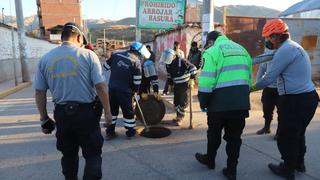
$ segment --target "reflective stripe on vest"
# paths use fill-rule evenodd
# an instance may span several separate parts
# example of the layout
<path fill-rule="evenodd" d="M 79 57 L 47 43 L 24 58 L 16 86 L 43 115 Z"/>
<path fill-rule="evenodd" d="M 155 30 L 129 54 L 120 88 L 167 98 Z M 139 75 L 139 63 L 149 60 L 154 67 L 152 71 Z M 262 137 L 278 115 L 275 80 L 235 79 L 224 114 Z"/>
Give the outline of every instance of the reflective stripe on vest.
<path fill-rule="evenodd" d="M 227 71 L 240 70 L 247 70 L 248 72 L 249 68 L 248 65 L 242 64 L 236 64 L 238 65 L 234 65 L 226 66 L 222 67 L 219 71 L 218 69 L 218 74 L 220 74 Z"/>
<path fill-rule="evenodd" d="M 185 74 L 181 76 L 174 78 L 173 79 L 174 83 L 177 84 L 184 83 L 190 80 L 190 73 L 186 74 Z"/>

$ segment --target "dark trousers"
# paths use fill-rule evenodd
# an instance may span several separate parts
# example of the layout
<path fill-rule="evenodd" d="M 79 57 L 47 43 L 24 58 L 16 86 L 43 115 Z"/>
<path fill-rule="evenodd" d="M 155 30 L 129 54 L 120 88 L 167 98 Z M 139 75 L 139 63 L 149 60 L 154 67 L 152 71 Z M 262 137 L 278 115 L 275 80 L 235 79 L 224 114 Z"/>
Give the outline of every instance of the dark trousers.
<path fill-rule="evenodd" d="M 166 94 L 167 92 L 168 94 L 169 86 L 168 80 L 166 80 L 163 92 L 164 93 Z"/>
<path fill-rule="evenodd" d="M 183 83 L 179 84 L 175 84 L 174 87 L 174 104 L 176 109 L 177 117 L 184 117 L 185 115 L 185 110 L 188 105 L 188 84 L 186 83 Z"/>
<path fill-rule="evenodd" d="M 270 127 L 271 122 L 273 118 L 273 112 L 276 106 L 278 111 L 278 107 L 277 106 L 279 97 L 278 93 L 277 88 L 270 88 L 266 87 L 268 88 L 263 89 L 261 100 L 263 107 L 263 116 L 265 120 L 265 124 L 264 128 L 269 129 Z M 279 121 L 279 118 L 278 119 Z"/>
<path fill-rule="evenodd" d="M 132 101 L 133 95 L 132 93 L 122 92 L 114 90 L 110 90 L 109 93 L 110 102 L 110 106 L 111 112 L 113 117 L 111 126 L 107 127 L 107 133 L 113 134 L 115 131 L 115 127 L 117 119 L 117 117 L 119 114 L 119 106 L 121 109 L 123 114 L 124 120 L 124 125 L 126 129 L 134 134 L 135 132 L 134 128 L 136 124 L 134 117 L 134 113 Z"/>
<path fill-rule="evenodd" d="M 208 117 L 207 122 L 208 123 L 207 138 L 208 142 L 207 147 L 207 153 L 209 161 L 213 162 L 216 156 L 217 151 L 221 143 L 222 128 L 224 130 L 224 134 L 223 139 L 227 142 L 226 147 L 226 152 L 228 156 L 227 165 L 237 164 L 239 156 L 241 144 L 242 144 L 241 135 L 245 126 L 245 116 L 241 114 L 247 114 L 247 111 L 231 111 L 229 112 L 223 112 L 219 113 L 209 112 L 207 113 Z"/>
<path fill-rule="evenodd" d="M 286 95 L 280 96 L 279 101 L 279 117 L 280 119 L 278 128 L 279 128 L 278 140 L 277 141 L 278 148 L 286 166 L 292 170 L 299 163 L 303 162 L 306 151 L 305 136 L 305 132 L 308 125 L 312 119 L 315 113 L 318 104 L 319 98 L 317 93 L 314 90 L 313 92 L 295 95 Z"/>
<path fill-rule="evenodd" d="M 104 141 L 102 136 L 99 123 L 100 117 L 100 113 L 101 109 L 99 110 L 94 109 L 94 104 L 83 104 L 81 105 L 72 107 L 67 110 L 66 105 L 56 105 L 54 112 L 54 118 L 56 122 L 57 131 L 56 132 L 57 143 L 56 144 L 58 150 L 62 152 L 62 160 L 61 158 L 62 171 L 66 179 L 77 179 L 79 160 L 78 151 L 81 146 L 83 156 L 86 160 L 83 179 L 87 180 L 100 179 L 102 178 L 102 173 L 101 169 L 102 159 L 101 155 L 102 151 L 103 141 Z"/>

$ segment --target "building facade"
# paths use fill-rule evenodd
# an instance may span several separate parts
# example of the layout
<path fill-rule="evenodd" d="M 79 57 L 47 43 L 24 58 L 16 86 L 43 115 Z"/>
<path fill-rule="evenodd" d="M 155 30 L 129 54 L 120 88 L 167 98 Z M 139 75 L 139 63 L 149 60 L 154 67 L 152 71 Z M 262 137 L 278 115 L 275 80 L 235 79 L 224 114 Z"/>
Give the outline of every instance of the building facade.
<path fill-rule="evenodd" d="M 46 37 L 49 38 L 50 32 L 48 31 L 47 30 L 58 25 L 63 25 L 67 22 L 74 22 L 82 26 L 83 25 L 82 21 L 80 0 L 37 0 L 37 8 L 38 6 L 37 12 L 39 19 L 40 33 L 42 37 Z"/>

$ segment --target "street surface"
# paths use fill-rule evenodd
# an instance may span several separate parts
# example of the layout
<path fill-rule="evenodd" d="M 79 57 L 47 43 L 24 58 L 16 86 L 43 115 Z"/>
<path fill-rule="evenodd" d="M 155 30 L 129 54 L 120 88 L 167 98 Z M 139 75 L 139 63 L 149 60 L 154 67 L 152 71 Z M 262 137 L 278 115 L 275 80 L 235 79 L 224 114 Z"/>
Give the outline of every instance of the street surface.
<path fill-rule="evenodd" d="M 126 140 L 124 128 L 120 124 L 117 130 L 119 137 L 112 141 L 105 141 L 103 148 L 103 179 L 109 180 L 146 179 L 159 180 L 212 179 L 223 180 L 222 169 L 226 164 L 225 142 L 221 146 L 216 159 L 216 170 L 210 170 L 196 161 L 194 157 L 195 152 L 206 152 L 206 115 L 200 111 L 196 98 L 194 95 L 193 112 L 195 129 L 191 130 L 187 129 L 188 125 L 187 116 L 182 128 L 171 126 L 169 122 L 175 115 L 170 110 L 161 124 L 172 130 L 172 134 L 168 137 L 160 139 L 149 139 L 139 136 L 131 140 Z M 61 154 L 55 149 L 55 135 L 45 135 L 40 132 L 39 118 L 34 100 L 34 92 L 31 87 L 0 100 L 0 180 L 18 180 L 22 179 L 39 180 L 54 180 L 63 179 L 60 162 Z M 252 109 L 246 123 L 238 168 L 238 180 L 275 180 L 280 179 L 271 173 L 267 167 L 268 163 L 272 162 L 276 163 L 281 159 L 272 135 L 256 135 L 255 133 L 263 124 L 262 112 L 259 100 L 261 93 L 252 93 Z M 296 173 L 296 180 L 320 180 L 320 110 L 318 109 L 314 118 L 307 130 L 307 144 L 308 148 L 306 158 L 307 174 Z M 84 161 L 82 157 L 79 169 L 79 179 L 83 176 Z M 52 113 L 53 105 L 50 101 L 48 105 L 49 112 Z M 272 123 L 272 134 L 276 129 L 276 121 Z M 166 99 L 171 100 L 169 95 Z"/>

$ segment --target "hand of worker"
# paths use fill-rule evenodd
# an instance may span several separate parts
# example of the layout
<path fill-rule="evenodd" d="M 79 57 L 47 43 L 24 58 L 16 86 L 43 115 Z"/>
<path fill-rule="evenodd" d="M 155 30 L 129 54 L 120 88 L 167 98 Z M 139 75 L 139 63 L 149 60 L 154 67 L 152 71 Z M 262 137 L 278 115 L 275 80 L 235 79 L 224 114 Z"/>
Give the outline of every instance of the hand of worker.
<path fill-rule="evenodd" d="M 45 134 L 51 134 L 52 132 L 55 128 L 55 122 L 48 116 L 40 119 L 41 120 L 41 124 L 42 132 Z"/>
<path fill-rule="evenodd" d="M 192 89 L 194 88 L 195 83 L 194 79 L 190 79 L 188 82 L 188 86 Z"/>
<path fill-rule="evenodd" d="M 158 93 L 154 93 L 154 98 L 155 96 L 156 100 L 161 101 L 162 98 L 160 94 Z"/>
<path fill-rule="evenodd" d="M 104 112 L 105 120 L 105 126 L 107 127 L 111 125 L 112 123 L 112 114 L 109 112 Z"/>
<path fill-rule="evenodd" d="M 145 101 L 146 100 L 148 100 L 148 94 L 146 93 L 142 93 L 141 95 L 141 99 Z"/>
<path fill-rule="evenodd" d="M 253 84 L 251 88 L 250 87 L 250 92 L 252 92 L 257 91 L 256 84 Z"/>

